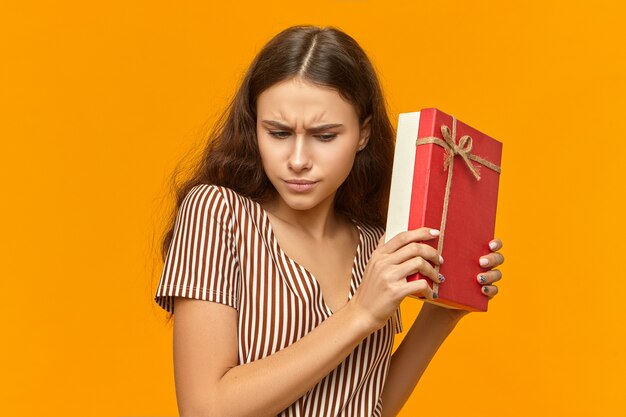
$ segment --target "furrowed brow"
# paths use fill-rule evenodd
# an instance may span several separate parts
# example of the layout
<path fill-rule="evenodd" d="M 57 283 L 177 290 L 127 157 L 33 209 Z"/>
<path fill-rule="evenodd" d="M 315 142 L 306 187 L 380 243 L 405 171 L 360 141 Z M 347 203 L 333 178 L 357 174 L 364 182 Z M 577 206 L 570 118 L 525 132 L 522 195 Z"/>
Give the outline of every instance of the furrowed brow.
<path fill-rule="evenodd" d="M 324 124 L 315 126 L 306 130 L 313 133 L 322 131 L 343 126 L 343 124 Z M 280 122 L 272 120 L 263 120 L 263 122 L 274 127 L 279 128 L 290 131 L 293 130 L 291 127 Z"/>

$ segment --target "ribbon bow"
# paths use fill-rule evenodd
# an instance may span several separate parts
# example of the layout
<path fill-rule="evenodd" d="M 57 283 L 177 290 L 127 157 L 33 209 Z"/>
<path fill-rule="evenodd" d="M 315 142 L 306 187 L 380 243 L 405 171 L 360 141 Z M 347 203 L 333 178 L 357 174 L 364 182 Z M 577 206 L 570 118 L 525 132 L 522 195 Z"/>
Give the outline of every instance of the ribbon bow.
<path fill-rule="evenodd" d="M 450 147 L 445 149 L 444 170 L 447 170 L 451 160 L 457 154 L 461 156 L 476 179 L 476 180 L 480 180 L 480 176 L 478 170 L 470 161 L 468 155 L 471 155 L 472 146 L 472 140 L 471 136 L 467 135 L 462 136 L 459 140 L 459 144 L 457 145 L 454 138 L 457 135 L 455 131 L 452 135 L 447 125 L 441 125 L 441 132 L 444 139 Z"/>
<path fill-rule="evenodd" d="M 499 173 L 501 172 L 500 167 L 490 162 L 485 159 L 471 153 L 473 145 L 472 139 L 470 135 L 463 135 L 459 140 L 458 145 L 456 142 L 456 126 L 457 122 L 456 118 L 452 116 L 453 121 L 452 126 L 452 133 L 448 126 L 444 124 L 440 128 L 444 140 L 434 136 L 416 139 L 416 146 L 421 144 L 434 143 L 445 148 L 444 162 L 443 166 L 444 170 L 448 170 L 448 166 L 452 165 L 454 156 L 458 154 L 462 157 L 475 179 L 480 180 L 479 167 L 476 167 L 470 160 L 475 161 Z"/>

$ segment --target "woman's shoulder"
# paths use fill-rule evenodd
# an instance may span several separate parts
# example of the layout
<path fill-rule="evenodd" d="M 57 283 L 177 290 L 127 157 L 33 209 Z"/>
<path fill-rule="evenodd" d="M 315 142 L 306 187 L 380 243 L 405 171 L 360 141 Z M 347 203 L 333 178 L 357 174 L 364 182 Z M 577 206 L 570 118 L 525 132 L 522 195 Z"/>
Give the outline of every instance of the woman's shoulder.
<path fill-rule="evenodd" d="M 234 190 L 225 186 L 215 184 L 201 183 L 193 186 L 187 194 L 186 198 L 197 197 L 212 197 L 222 202 L 227 203 L 231 206 L 235 199 L 241 200 L 246 198 L 238 193 Z"/>
<path fill-rule="evenodd" d="M 193 186 L 189 189 L 183 199 L 182 204 L 183 207 L 190 206 L 207 206 L 207 202 L 210 206 L 215 204 L 222 205 L 226 199 L 224 194 L 220 187 L 214 184 L 201 183 Z"/>
<path fill-rule="evenodd" d="M 255 217 L 256 209 L 256 204 L 249 198 L 228 187 L 221 185 L 205 183 L 200 183 L 192 187 L 187 194 L 182 205 L 189 205 L 190 203 L 196 206 L 201 205 L 207 209 L 211 207 L 214 217 L 222 220 L 226 220 L 230 223 L 234 221 L 230 226 L 234 226 L 244 217 L 249 218 L 250 216 Z"/>

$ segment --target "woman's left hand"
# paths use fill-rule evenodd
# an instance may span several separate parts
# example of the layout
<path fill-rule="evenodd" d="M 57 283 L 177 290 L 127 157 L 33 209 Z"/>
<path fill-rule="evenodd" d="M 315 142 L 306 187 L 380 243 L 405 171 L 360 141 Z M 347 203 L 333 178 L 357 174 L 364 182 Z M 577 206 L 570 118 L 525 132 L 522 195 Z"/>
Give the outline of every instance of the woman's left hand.
<path fill-rule="evenodd" d="M 498 287 L 492 284 L 502 279 L 502 273 L 497 269 L 492 269 L 504 262 L 504 257 L 499 251 L 503 245 L 501 239 L 495 239 L 489 242 L 489 246 L 491 253 L 482 256 L 477 260 L 480 266 L 489 270 L 480 273 L 475 278 L 481 286 L 481 293 L 486 296 L 491 300 L 498 292 Z M 426 308 L 425 312 L 428 311 L 437 311 L 441 313 L 446 313 L 453 321 L 457 321 L 470 312 L 469 310 L 455 309 L 450 309 L 429 303 L 424 303 L 422 309 Z M 444 283 L 440 285 L 446 285 Z"/>

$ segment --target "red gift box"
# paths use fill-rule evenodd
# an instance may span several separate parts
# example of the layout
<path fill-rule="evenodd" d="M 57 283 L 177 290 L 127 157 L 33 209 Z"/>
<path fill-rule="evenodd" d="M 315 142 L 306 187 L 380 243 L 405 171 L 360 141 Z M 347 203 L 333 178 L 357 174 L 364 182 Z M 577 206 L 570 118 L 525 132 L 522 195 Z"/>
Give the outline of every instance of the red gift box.
<path fill-rule="evenodd" d="M 481 293 L 482 286 L 475 277 L 490 269 L 479 266 L 479 257 L 491 252 L 488 242 L 494 238 L 496 211 L 502 149 L 502 143 L 438 109 L 430 108 L 412 113 L 403 113 L 399 115 L 387 224 L 386 242 L 390 240 L 399 232 L 425 227 L 440 229 L 440 237 L 422 242 L 435 248 L 444 259 L 444 263 L 434 268 L 447 279 L 441 285 L 418 273 L 408 276 L 407 281 L 425 279 L 439 297 L 431 300 L 411 294 L 415 298 L 446 307 L 476 311 L 487 311 L 488 297 Z"/>

